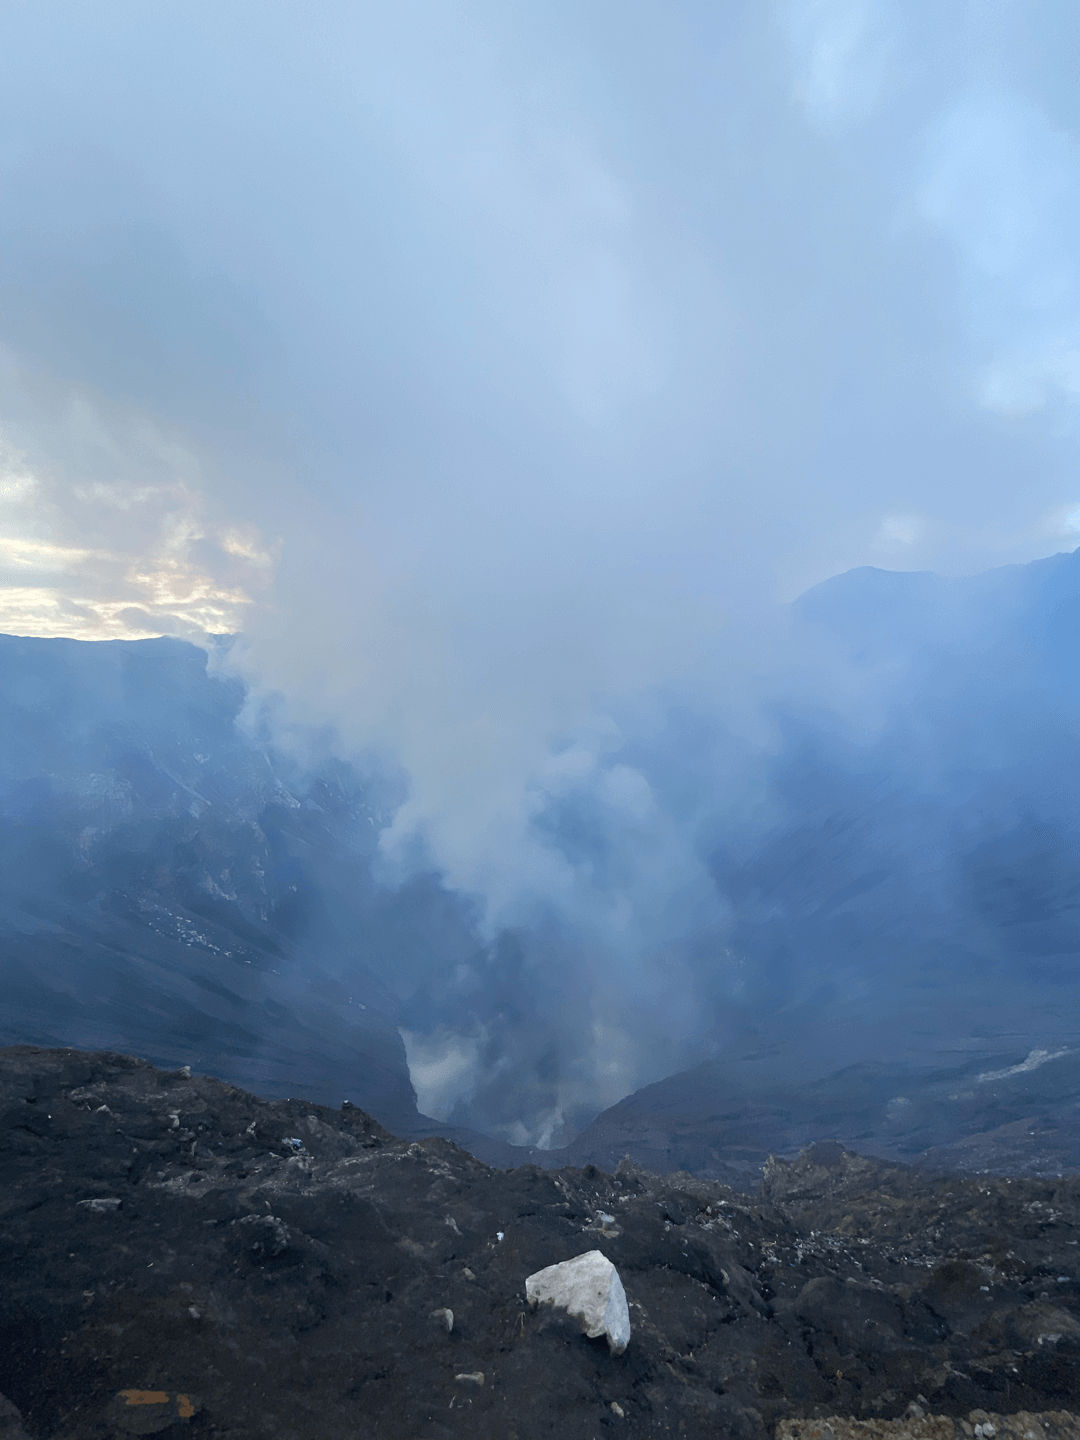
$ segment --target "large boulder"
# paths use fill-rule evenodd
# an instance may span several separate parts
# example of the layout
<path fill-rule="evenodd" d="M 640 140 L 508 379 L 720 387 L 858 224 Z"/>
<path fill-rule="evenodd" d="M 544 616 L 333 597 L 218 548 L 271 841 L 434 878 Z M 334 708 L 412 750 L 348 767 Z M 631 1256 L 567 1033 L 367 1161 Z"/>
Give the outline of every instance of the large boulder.
<path fill-rule="evenodd" d="M 546 1303 L 563 1310 L 580 1321 L 586 1335 L 593 1339 L 605 1335 L 613 1355 L 624 1353 L 630 1338 L 630 1321 L 626 1296 L 618 1271 L 602 1252 L 594 1249 L 536 1272 L 526 1278 L 526 1297 L 532 1308 Z"/>

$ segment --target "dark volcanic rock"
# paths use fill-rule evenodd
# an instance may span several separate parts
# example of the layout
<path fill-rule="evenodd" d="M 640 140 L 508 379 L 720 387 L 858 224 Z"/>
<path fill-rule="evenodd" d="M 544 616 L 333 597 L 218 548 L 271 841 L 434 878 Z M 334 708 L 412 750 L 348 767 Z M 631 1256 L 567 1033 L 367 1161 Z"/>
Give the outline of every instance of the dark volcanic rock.
<path fill-rule="evenodd" d="M 777 1440 L 996 1440 L 1062 1440 L 1076 1440 L 1080 1433 L 1080 1418 L 1066 1411 L 1033 1413 L 1022 1411 L 1006 1415 L 977 1410 L 962 1418 L 925 1414 L 920 1406 L 914 1406 L 911 1414 L 897 1420 L 859 1420 L 848 1417 L 782 1421 L 777 1427 Z"/>
<path fill-rule="evenodd" d="M 899 1418 L 911 1404 L 937 1416 L 1075 1409 L 1080 1397 L 1080 1181 L 937 1179 L 826 1147 L 769 1166 L 760 1199 L 752 1203 L 713 1181 L 655 1177 L 627 1163 L 617 1171 L 492 1170 L 446 1141 L 399 1142 L 357 1109 L 258 1099 L 218 1081 L 158 1070 L 122 1055 L 15 1048 L 0 1054 L 0 1392 L 17 1411 L 0 1407 L 0 1433 L 63 1440 L 156 1433 L 241 1437 L 435 1437 L 763 1436 L 785 1417 Z M 523 1289 L 529 1272 L 596 1247 L 617 1264 L 627 1291 L 634 1335 L 620 1358 L 551 1310 L 529 1311 Z"/>

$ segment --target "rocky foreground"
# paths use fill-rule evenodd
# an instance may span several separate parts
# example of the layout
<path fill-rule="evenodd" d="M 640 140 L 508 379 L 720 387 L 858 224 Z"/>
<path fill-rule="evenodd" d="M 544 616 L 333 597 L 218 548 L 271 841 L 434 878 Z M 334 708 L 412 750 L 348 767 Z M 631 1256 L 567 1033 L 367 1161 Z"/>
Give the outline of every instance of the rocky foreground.
<path fill-rule="evenodd" d="M 124 1056 L 16 1047 L 0 1054 L 0 1438 L 95 1440 L 126 1434 L 250 1437 L 395 1437 L 512 1437 L 813 1436 L 1060 1437 L 1080 1430 L 1080 1179 L 939 1178 L 819 1145 L 791 1163 L 772 1162 L 753 1201 L 714 1182 L 619 1170 L 492 1170 L 446 1141 L 398 1142 L 360 1111 L 260 1099 L 217 1081 L 158 1069 Z M 597 1248 L 617 1266 L 629 1303 L 632 1337 L 621 1355 L 549 1306 L 528 1307 L 524 1279 L 534 1271 Z"/>

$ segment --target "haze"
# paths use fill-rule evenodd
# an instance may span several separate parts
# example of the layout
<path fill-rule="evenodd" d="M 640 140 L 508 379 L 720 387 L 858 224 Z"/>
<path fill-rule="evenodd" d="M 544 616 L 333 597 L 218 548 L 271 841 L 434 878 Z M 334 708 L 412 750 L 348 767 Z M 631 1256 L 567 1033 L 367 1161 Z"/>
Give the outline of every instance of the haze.
<path fill-rule="evenodd" d="M 1080 535 L 1076 432 L 1080 379 L 1080 105 L 1074 72 L 1080 12 L 1062 3 L 794 0 L 790 3 L 197 4 L 7 5 L 0 21 L 0 630 L 90 638 L 242 631 L 234 659 L 257 692 L 284 694 L 283 727 L 329 725 L 342 752 L 400 775 L 403 800 L 381 838 L 386 883 L 430 866 L 473 904 L 487 939 L 518 928 L 556 999 L 537 1027 L 579 1026 L 566 1104 L 605 1101 L 699 1053 L 690 959 L 707 935 L 712 965 L 724 964 L 728 902 L 714 885 L 701 829 L 753 832 L 773 805 L 756 765 L 776 745 L 770 707 L 792 692 L 864 729 L 880 723 L 881 696 L 853 686 L 839 657 L 792 641 L 783 606 L 811 585 L 857 565 L 964 575 L 1073 548 Z M 409 1043 L 433 1102 L 448 1111 L 490 1041 L 490 1028 L 434 1020 Z M 676 784 L 668 716 L 677 710 L 706 737 Z"/>

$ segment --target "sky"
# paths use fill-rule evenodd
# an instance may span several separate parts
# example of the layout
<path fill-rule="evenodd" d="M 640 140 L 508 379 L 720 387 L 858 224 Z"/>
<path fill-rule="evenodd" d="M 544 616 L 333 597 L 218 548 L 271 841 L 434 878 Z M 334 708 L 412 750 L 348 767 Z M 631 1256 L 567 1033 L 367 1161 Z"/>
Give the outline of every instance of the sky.
<path fill-rule="evenodd" d="M 613 758 L 627 721 L 658 693 L 689 692 L 749 733 L 756 722 L 740 703 L 784 649 L 776 607 L 823 578 L 860 564 L 965 574 L 1080 544 L 1077 420 L 1080 397 L 1080 98 L 1074 78 L 1080 11 L 1070 0 L 686 0 L 499 0 L 349 3 L 8 0 L 0 9 L 0 630 L 91 638 L 243 631 L 237 654 L 254 684 L 286 693 L 299 719 L 334 723 L 346 749 L 389 754 L 409 778 L 409 797 L 384 840 L 388 863 L 406 863 L 419 844 L 455 886 L 484 898 L 494 922 L 514 914 L 526 892 L 628 935 L 645 922 L 624 888 L 610 904 L 535 832 L 550 798 L 586 784 L 643 839 L 637 867 L 679 878 L 662 904 L 673 906 L 699 883 L 641 774 Z"/>

